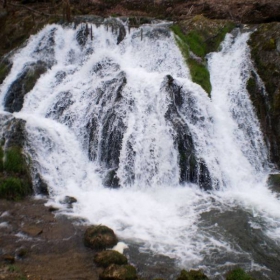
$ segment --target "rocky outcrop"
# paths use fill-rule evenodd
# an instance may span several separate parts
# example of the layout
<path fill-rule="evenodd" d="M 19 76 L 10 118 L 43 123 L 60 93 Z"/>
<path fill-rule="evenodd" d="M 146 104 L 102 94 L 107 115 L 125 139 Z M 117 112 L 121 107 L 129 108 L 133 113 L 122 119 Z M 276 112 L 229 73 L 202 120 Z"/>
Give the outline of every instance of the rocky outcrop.
<path fill-rule="evenodd" d="M 261 125 L 263 133 L 265 136 L 267 144 L 270 150 L 270 156 L 273 163 L 280 167 L 280 23 L 270 23 L 257 26 L 255 31 L 251 36 L 249 43 L 251 48 L 251 56 L 258 73 L 252 72 L 251 77 L 248 81 L 247 88 L 250 95 Z"/>

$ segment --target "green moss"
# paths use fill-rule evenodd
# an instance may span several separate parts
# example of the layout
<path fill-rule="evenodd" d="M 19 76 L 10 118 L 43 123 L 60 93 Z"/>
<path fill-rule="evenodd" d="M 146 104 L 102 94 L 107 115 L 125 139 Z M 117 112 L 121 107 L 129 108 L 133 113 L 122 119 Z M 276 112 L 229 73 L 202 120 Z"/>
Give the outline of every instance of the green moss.
<path fill-rule="evenodd" d="M 209 94 L 211 93 L 211 88 L 212 90 L 210 79 L 210 75 L 208 69 L 203 65 L 197 62 L 196 60 L 192 59 L 188 59 L 188 63 L 190 70 L 191 75 L 194 82 L 198 84 Z"/>
<path fill-rule="evenodd" d="M 190 70 L 190 73 L 193 81 L 198 84 L 210 95 L 212 87 L 211 88 L 210 76 L 209 72 L 206 66 L 202 63 L 190 57 L 190 50 L 197 54 L 205 55 L 205 49 L 203 46 L 199 47 L 200 38 L 193 33 L 189 36 L 184 35 L 182 31 L 179 26 L 175 25 L 170 28 L 174 33 L 176 35 L 175 39 Z"/>
<path fill-rule="evenodd" d="M 5 171 L 19 173 L 23 174 L 26 170 L 26 164 L 20 149 L 19 147 L 11 147 L 5 151 L 4 163 L 3 168 L 4 166 Z"/>
<path fill-rule="evenodd" d="M 227 273 L 226 278 L 226 280 L 254 280 L 254 278 L 253 278 L 249 275 L 242 269 L 241 268 L 237 268 Z"/>
<path fill-rule="evenodd" d="M 182 270 L 180 276 L 176 279 L 179 280 L 209 280 L 209 279 L 202 271 L 198 270 L 189 270 L 191 271 Z"/>
<path fill-rule="evenodd" d="M 17 200 L 21 199 L 27 195 L 31 194 L 32 190 L 32 188 L 30 184 L 22 179 L 13 177 L 10 177 L 0 180 L 0 198 L 5 199 L 13 200 Z"/>

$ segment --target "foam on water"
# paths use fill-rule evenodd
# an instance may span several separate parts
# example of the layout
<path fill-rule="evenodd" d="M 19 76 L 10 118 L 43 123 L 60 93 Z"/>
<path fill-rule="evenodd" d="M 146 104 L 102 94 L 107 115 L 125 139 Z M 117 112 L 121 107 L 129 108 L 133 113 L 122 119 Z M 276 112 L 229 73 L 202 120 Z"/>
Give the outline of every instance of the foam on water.
<path fill-rule="evenodd" d="M 209 55 L 208 60 L 213 91 L 210 99 L 201 87 L 191 81 L 189 72 L 170 32 L 161 26 L 156 38 L 151 35 L 155 26 L 144 26 L 140 29 L 131 29 L 120 44 L 116 43 L 117 34 L 113 34 L 104 26 L 97 27 L 92 24 L 94 39 L 86 41 L 85 46 L 81 48 L 76 39 L 80 26 L 76 30 L 51 24 L 31 38 L 26 46 L 14 55 L 12 70 L 0 88 L 2 104 L 10 85 L 22 71 L 27 63 L 42 60 L 50 65 L 49 70 L 41 76 L 34 87 L 25 97 L 23 109 L 13 116 L 27 120 L 28 143 L 25 150 L 32 155 L 37 170 L 50 188 L 50 199 L 57 203 L 66 195 L 74 196 L 78 200 L 73 209 L 74 214 L 87 218 L 90 223 L 107 225 L 113 228 L 122 239 L 138 242 L 145 249 L 174 258 L 188 268 L 198 266 L 208 269 L 204 259 L 214 254 L 242 255 L 252 267 L 256 267 L 249 252 L 245 252 L 225 236 L 217 231 L 218 225 L 203 226 L 201 214 L 216 210 L 221 212 L 241 207 L 258 218 L 251 222 L 252 228 L 261 228 L 271 238 L 279 238 L 280 215 L 278 198 L 267 189 L 265 182 L 269 169 L 266 149 L 262 138 L 261 131 L 246 89 L 246 84 L 252 67 L 248 53 L 247 41 L 250 34 L 227 35 L 220 52 Z M 191 184 L 180 185 L 178 155 L 174 147 L 172 129 L 164 117 L 169 101 L 162 89 L 162 84 L 166 75 L 171 75 L 189 97 L 183 105 L 181 116 L 189 126 L 197 154 L 206 164 L 212 177 L 213 191 L 206 192 Z M 85 129 L 90 119 L 96 119 L 99 127 L 110 111 L 115 109 L 115 114 L 125 128 L 119 159 L 119 168 L 117 172 L 122 187 L 118 189 L 103 188 L 102 181 L 104 166 L 101 157 L 99 143 L 92 153 L 93 160 L 89 160 L 89 135 Z M 123 87 L 121 102 L 117 103 L 111 94 L 111 87 Z M 102 134 L 99 129 L 96 142 L 101 143 Z M 102 67 L 98 74 L 93 69 L 93 65 Z M 131 149 L 135 160 L 131 162 Z M 104 93 L 98 100 L 100 91 Z M 133 170 L 134 180 L 130 179 Z"/>

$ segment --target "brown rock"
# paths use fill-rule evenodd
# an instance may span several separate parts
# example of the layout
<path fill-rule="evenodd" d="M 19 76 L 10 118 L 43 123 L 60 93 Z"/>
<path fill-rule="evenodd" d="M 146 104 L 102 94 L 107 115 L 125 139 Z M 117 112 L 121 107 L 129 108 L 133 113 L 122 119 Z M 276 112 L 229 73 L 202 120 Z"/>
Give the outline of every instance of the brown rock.
<path fill-rule="evenodd" d="M 100 279 L 103 280 L 132 280 L 137 279 L 136 268 L 130 265 L 123 265 L 121 266 L 113 264 L 106 268 L 103 273 L 100 274 Z"/>
<path fill-rule="evenodd" d="M 39 235 L 43 232 L 43 229 L 35 225 L 26 225 L 22 227 L 22 231 L 26 234 L 30 236 L 35 237 Z"/>
<path fill-rule="evenodd" d="M 111 265 L 112 264 L 123 265 L 127 264 L 127 258 L 122 254 L 116 251 L 112 250 L 106 250 L 108 251 L 103 251 L 96 254 L 94 258 L 94 261 L 98 266 L 105 267 L 105 268 Z"/>
<path fill-rule="evenodd" d="M 116 236 L 113 230 L 107 227 L 102 225 L 97 225 L 99 226 L 90 226 L 86 231 L 84 237 L 84 245 L 93 249 L 105 249 L 112 246 L 116 245 L 118 241 Z"/>

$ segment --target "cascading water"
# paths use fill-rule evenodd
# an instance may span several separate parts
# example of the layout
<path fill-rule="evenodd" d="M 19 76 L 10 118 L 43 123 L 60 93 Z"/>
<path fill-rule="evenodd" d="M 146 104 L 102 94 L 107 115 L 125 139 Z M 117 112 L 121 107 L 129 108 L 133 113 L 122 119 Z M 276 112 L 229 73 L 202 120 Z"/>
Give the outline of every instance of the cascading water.
<path fill-rule="evenodd" d="M 209 55 L 208 61 L 213 91 L 211 100 L 201 87 L 193 82 L 172 34 L 164 24 L 145 25 L 138 29 L 130 29 L 119 20 L 105 20 L 101 26 L 80 24 L 76 28 L 49 25 L 38 34 L 31 37 L 26 46 L 12 57 L 13 67 L 1 87 L 2 109 L 25 121 L 27 133 L 26 150 L 32 157 L 34 174 L 39 174 L 49 186 L 50 200 L 58 203 L 66 195 L 75 196 L 78 200 L 73 209 L 73 213 L 87 218 L 91 223 L 108 225 L 114 229 L 120 237 L 128 242 L 141 244 L 142 249 L 174 258 L 185 268 L 197 267 L 202 268 L 212 275 L 222 273 L 228 266 L 237 264 L 253 270 L 261 270 L 259 277 L 266 279 L 278 279 L 275 273 L 261 256 L 261 248 L 254 249 L 246 247 L 241 241 L 253 234 L 259 241 L 265 238 L 267 248 L 274 248 L 272 255 L 280 253 L 278 243 L 280 219 L 279 201 L 265 186 L 268 169 L 267 153 L 258 123 L 246 90 L 246 84 L 252 67 L 246 43 L 250 34 L 227 35 L 220 52 Z M 38 79 L 31 88 L 25 80 L 39 69 Z M 251 233 L 244 232 L 242 237 L 234 230 L 239 227 L 238 223 L 245 223 Z"/>

